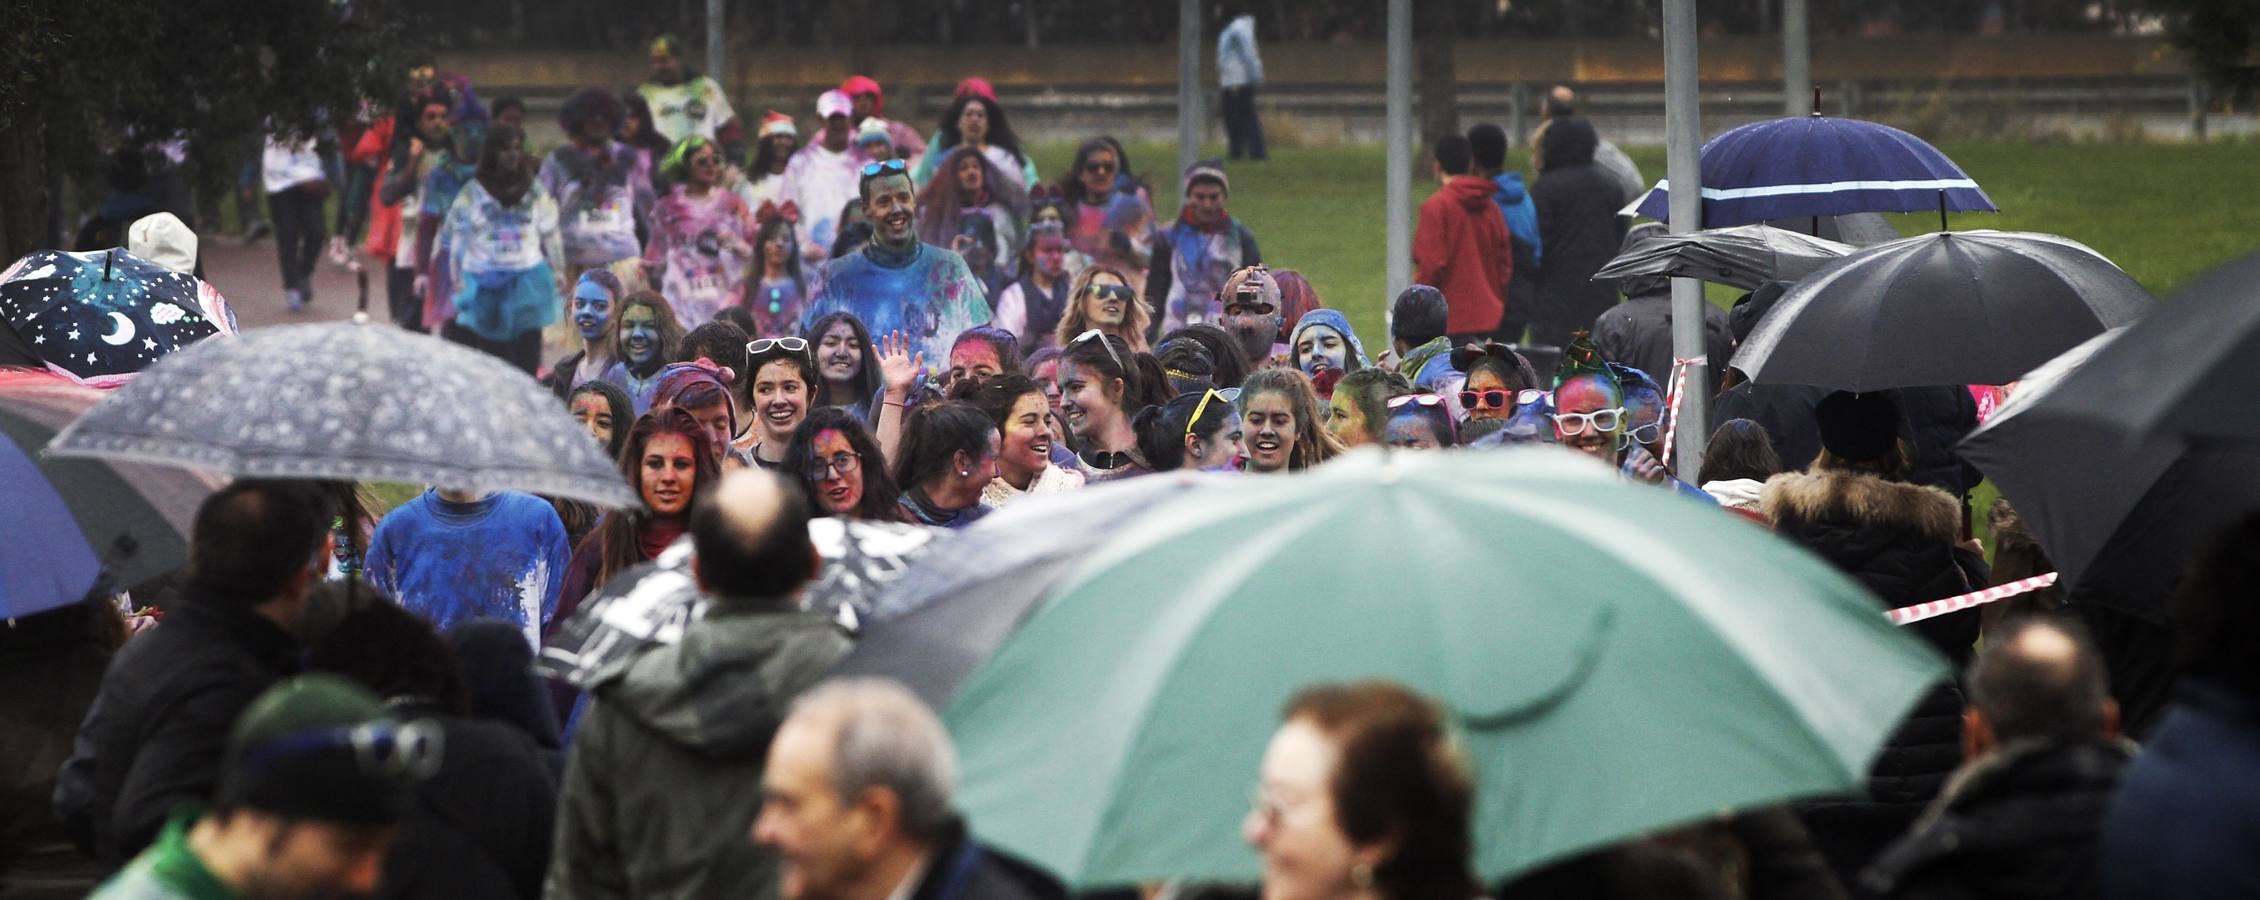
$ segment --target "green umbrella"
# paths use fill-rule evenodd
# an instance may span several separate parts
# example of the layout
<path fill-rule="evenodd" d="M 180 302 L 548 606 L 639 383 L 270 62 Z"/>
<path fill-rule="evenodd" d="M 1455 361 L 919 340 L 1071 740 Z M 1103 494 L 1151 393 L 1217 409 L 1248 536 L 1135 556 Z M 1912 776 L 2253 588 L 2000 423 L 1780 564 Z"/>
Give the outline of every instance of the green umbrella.
<path fill-rule="evenodd" d="M 1361 450 L 1304 475 L 1248 477 L 1160 504 L 1117 529 L 959 692 L 945 716 L 961 755 L 959 803 L 983 839 L 1088 888 L 1170 878 L 1253 879 L 1259 860 L 1237 837 L 1264 746 L 1290 694 L 1309 683 L 1376 677 L 1397 679 L 1451 708 L 1478 776 L 1476 871 L 1493 879 L 1664 826 L 1793 797 L 1854 792 L 1894 723 L 1945 670 L 1931 650 L 1888 624 L 1876 600 L 1816 557 L 1701 502 L 1619 479 L 1612 471 L 1551 447 L 1522 450 L 1411 454 Z"/>

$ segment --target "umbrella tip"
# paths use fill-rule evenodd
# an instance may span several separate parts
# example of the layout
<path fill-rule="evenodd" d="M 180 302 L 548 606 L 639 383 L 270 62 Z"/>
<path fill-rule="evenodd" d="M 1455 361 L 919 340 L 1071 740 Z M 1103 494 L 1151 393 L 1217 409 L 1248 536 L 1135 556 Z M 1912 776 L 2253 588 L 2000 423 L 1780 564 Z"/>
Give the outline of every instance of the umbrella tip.
<path fill-rule="evenodd" d="M 356 311 L 350 320 L 357 325 L 363 325 L 368 324 L 371 320 L 370 315 L 365 311 Z"/>

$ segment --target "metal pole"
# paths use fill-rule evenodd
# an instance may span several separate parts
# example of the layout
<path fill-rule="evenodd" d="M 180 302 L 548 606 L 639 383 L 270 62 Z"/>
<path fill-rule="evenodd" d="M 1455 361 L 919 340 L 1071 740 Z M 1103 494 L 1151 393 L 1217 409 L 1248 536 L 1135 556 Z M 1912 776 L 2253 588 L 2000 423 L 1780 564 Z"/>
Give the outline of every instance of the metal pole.
<path fill-rule="evenodd" d="M 1696 0 L 1663 0 L 1663 33 L 1665 48 L 1667 171 L 1670 188 L 1670 230 L 1674 233 L 1691 232 L 1701 228 L 1699 159 L 1700 127 Z M 1699 484 L 1701 451 L 1707 442 L 1709 388 L 1706 365 L 1688 366 L 1679 392 L 1675 470 L 1683 481 Z M 1701 282 L 1691 278 L 1676 278 L 1672 280 L 1673 354 L 1676 359 L 1693 359 L 1705 354 L 1704 296 Z"/>
<path fill-rule="evenodd" d="M 1203 93 L 1201 81 L 1202 35 L 1202 13 L 1200 0 L 1179 0 L 1178 118 L 1178 138 L 1177 169 L 1169 180 L 1169 184 L 1178 184 L 1183 175 L 1199 157 L 1204 118 L 1202 107 Z"/>
<path fill-rule="evenodd" d="M 1387 11 L 1386 98 L 1386 217 L 1387 229 L 1385 273 L 1389 298 L 1384 298 L 1385 303 L 1411 284 L 1412 227 L 1411 212 L 1413 149 L 1416 145 L 1413 133 L 1412 15 L 1411 0 L 1389 0 Z"/>
<path fill-rule="evenodd" d="M 726 62 L 724 45 L 725 23 L 725 0 L 706 0 L 706 72 L 727 92 L 733 87 L 725 66 Z"/>
<path fill-rule="evenodd" d="M 1806 116 L 1815 111 L 1812 107 L 1811 51 L 1807 0 L 1782 0 L 1782 19 L 1784 116 Z"/>

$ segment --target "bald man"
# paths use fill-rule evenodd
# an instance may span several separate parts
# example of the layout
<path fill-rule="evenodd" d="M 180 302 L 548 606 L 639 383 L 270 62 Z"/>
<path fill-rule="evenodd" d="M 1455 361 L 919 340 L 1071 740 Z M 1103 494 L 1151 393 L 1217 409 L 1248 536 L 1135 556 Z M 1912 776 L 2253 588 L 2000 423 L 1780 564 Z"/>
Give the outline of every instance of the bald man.
<path fill-rule="evenodd" d="M 800 610 L 799 594 L 820 566 L 808 534 L 808 507 L 801 490 L 762 469 L 732 471 L 691 513 L 692 570 L 709 603 L 703 616 L 685 626 L 677 643 L 653 642 L 635 651 L 618 674 L 589 688 L 594 700 L 582 717 L 560 801 L 548 897 L 774 897 L 778 896 L 777 856 L 744 840 L 762 807 L 762 767 L 771 741 L 794 700 L 818 681 L 848 648 L 850 642 L 829 617 Z"/>
<path fill-rule="evenodd" d="M 1623 190 L 1624 202 L 1629 203 L 1643 196 L 1650 186 L 1632 159 L 1604 136 L 1598 143 L 1594 155 L 1594 163 L 1611 176 Z M 1547 124 L 1557 117 L 1578 115 L 1577 97 L 1572 89 L 1565 85 L 1556 85 L 1551 88 L 1541 106 L 1541 123 L 1531 136 L 1529 143 L 1535 153 L 1540 144 L 1540 137 Z M 1541 170 L 1544 166 L 1533 166 Z"/>
<path fill-rule="evenodd" d="M 1861 877 L 1862 886 L 1871 896 L 1898 898 L 1963 897 L 2015 898 L 2093 897 L 2097 892 L 2097 860 L 2103 816 L 2131 750 L 2119 736 L 2119 718 L 2100 657 L 2076 624 L 2036 616 L 2012 622 L 1974 661 L 1966 677 L 1971 702 L 1964 714 L 1964 763 L 1912 831 L 1878 856 Z"/>

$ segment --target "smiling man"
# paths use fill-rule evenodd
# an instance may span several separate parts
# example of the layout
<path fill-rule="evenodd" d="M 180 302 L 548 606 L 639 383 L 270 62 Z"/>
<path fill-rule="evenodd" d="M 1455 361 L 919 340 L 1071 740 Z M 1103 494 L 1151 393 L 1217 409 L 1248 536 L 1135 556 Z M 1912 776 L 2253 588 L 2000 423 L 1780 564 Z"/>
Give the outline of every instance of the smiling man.
<path fill-rule="evenodd" d="M 959 332 L 991 321 L 991 312 L 982 286 L 957 252 L 918 241 L 915 226 L 915 190 L 905 164 L 900 159 L 868 164 L 861 171 L 859 189 L 864 210 L 875 231 L 866 247 L 827 264 L 824 292 L 805 314 L 811 323 L 833 312 L 849 312 L 861 319 L 875 338 L 899 331 L 909 337 L 913 352 L 922 352 L 930 365 L 945 362 Z"/>

